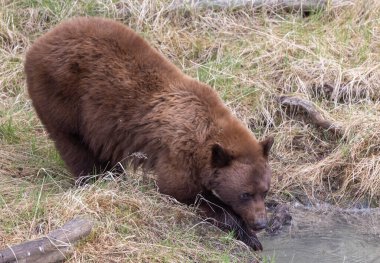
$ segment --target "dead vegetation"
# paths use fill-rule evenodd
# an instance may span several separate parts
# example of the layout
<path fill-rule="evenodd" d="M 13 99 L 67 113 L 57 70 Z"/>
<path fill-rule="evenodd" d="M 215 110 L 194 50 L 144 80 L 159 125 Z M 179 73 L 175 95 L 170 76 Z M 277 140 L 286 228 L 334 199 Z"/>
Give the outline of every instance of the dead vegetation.
<path fill-rule="evenodd" d="M 72 262 L 126 262 L 225 262 L 247 260 L 254 256 L 245 246 L 200 220 L 191 208 L 184 207 L 173 200 L 156 193 L 154 184 L 128 172 L 123 177 L 115 178 L 110 173 L 102 180 L 84 187 L 76 187 L 34 113 L 26 93 L 22 65 L 25 52 L 35 38 L 66 18 L 83 15 L 105 16 L 118 20 L 132 27 L 188 74 L 214 87 L 226 102 L 252 129 L 259 138 L 270 134 L 276 137 L 272 160 L 274 175 L 270 199 L 293 200 L 309 203 L 325 201 L 342 206 L 355 205 L 378 207 L 380 199 L 380 5 L 378 1 L 356 1 L 352 4 L 313 11 L 306 15 L 251 8 L 237 9 L 170 9 L 171 1 L 136 0 L 128 1 L 93 0 L 89 1 L 22 0 L 0 1 L 0 248 L 45 234 L 77 215 L 86 214 L 96 219 L 95 232 L 73 253 Z M 312 104 L 340 129 L 340 137 L 321 126 L 311 124 L 310 115 L 296 107 L 282 107 L 278 97 L 295 95 Z"/>

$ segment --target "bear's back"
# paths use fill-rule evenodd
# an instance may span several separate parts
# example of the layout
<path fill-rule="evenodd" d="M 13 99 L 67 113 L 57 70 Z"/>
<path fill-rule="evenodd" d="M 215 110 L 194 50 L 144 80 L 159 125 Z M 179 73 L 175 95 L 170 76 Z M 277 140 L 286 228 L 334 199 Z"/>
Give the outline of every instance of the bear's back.
<path fill-rule="evenodd" d="M 25 67 L 28 80 L 45 79 L 46 86 L 57 89 L 61 88 L 63 92 L 81 95 L 86 92 L 98 82 L 106 81 L 111 82 L 122 82 L 126 85 L 137 85 L 140 90 L 144 88 L 150 89 L 160 87 L 157 83 L 157 75 L 161 80 L 181 78 L 183 74 L 170 62 L 152 48 L 131 29 L 117 22 L 99 18 L 76 18 L 63 23 L 38 39 L 27 53 Z M 34 89 L 38 90 L 41 86 L 28 85 L 33 96 Z M 85 81 L 89 80 L 91 84 Z"/>
<path fill-rule="evenodd" d="M 156 92 L 160 92 L 169 86 L 168 82 L 174 82 L 183 78 L 183 74 L 171 63 L 150 46 L 132 30 L 120 23 L 105 19 L 97 18 L 76 18 L 61 24 L 38 39 L 26 54 L 25 70 L 27 77 L 28 91 L 38 114 L 45 126 L 52 126 L 60 124 L 61 128 L 77 132 L 81 129 L 78 117 L 84 114 L 96 114 L 96 110 L 100 108 L 107 112 L 116 112 L 118 105 L 123 104 L 128 106 L 128 112 L 136 111 L 141 112 L 141 106 Z"/>

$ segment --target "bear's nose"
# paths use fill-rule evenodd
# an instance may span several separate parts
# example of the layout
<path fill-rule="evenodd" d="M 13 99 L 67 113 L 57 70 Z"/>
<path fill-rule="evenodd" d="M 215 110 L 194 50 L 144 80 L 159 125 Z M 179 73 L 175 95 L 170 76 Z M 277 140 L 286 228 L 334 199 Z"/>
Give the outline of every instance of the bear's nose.
<path fill-rule="evenodd" d="M 267 221 L 266 218 L 261 219 L 257 220 L 256 220 L 252 226 L 253 229 L 256 230 L 260 230 L 265 229 L 267 225 Z"/>

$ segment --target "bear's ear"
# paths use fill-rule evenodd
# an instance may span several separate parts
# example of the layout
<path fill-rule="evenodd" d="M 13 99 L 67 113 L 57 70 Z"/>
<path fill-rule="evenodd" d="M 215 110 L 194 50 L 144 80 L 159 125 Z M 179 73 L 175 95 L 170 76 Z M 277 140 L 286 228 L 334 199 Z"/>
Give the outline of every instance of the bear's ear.
<path fill-rule="evenodd" d="M 217 143 L 212 146 L 212 156 L 211 160 L 212 164 L 213 167 L 217 167 L 219 168 L 224 167 L 229 165 L 232 159 L 232 156 L 219 144 Z"/>
<path fill-rule="evenodd" d="M 263 153 L 265 157 L 268 157 L 269 155 L 270 150 L 274 142 L 274 140 L 273 136 L 270 136 L 266 138 L 262 141 L 259 143 L 262 145 Z"/>

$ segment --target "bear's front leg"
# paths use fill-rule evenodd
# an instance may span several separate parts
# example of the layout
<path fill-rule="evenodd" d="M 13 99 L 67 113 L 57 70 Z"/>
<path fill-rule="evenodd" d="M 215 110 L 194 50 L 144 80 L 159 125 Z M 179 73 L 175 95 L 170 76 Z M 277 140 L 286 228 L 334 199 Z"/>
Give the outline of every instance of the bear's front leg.
<path fill-rule="evenodd" d="M 252 232 L 247 229 L 242 219 L 230 208 L 213 195 L 211 194 L 206 194 L 199 199 L 198 206 L 201 211 L 202 216 L 209 220 L 218 227 L 223 230 L 227 232 L 234 231 L 236 238 L 255 250 L 263 250 L 263 248 L 255 233 Z"/>

